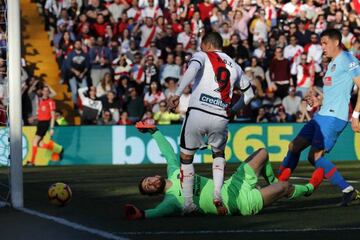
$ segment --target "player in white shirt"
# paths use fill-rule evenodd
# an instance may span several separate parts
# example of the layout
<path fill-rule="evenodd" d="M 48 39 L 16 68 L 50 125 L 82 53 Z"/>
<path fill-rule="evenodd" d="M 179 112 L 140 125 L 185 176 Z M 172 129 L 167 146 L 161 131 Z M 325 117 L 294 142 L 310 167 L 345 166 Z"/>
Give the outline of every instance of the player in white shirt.
<path fill-rule="evenodd" d="M 180 142 L 181 180 L 183 190 L 184 202 L 184 213 L 191 212 L 196 210 L 196 206 L 193 202 L 193 188 L 195 172 L 192 162 L 195 153 L 197 149 L 206 148 L 207 144 L 211 146 L 213 154 L 214 203 L 217 208 L 219 216 L 226 214 L 226 208 L 223 206 L 220 194 L 224 176 L 225 156 L 224 151 L 227 140 L 227 126 L 229 119 L 229 112 L 238 110 L 250 102 L 254 95 L 250 82 L 243 73 L 241 67 L 234 62 L 230 57 L 221 51 L 223 44 L 223 40 L 220 34 L 216 32 L 212 32 L 205 35 L 202 39 L 201 51 L 194 54 L 174 96 L 168 99 L 170 109 L 174 109 L 178 105 L 180 96 L 182 95 L 184 88 L 192 82 L 192 92 L 186 117 L 183 123 Z M 239 87 L 243 94 L 241 99 L 233 106 L 231 106 L 231 100 L 234 86 Z M 204 139 L 207 135 L 208 140 L 206 145 Z"/>

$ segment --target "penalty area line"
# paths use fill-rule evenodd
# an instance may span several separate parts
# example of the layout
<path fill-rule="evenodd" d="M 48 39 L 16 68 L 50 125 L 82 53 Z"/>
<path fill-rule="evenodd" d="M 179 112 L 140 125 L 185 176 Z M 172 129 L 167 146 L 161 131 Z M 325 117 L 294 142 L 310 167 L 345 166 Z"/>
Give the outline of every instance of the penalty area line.
<path fill-rule="evenodd" d="M 106 239 L 117 240 L 127 240 L 127 238 L 121 237 L 105 231 L 93 228 L 87 227 L 83 225 L 73 222 L 70 221 L 63 218 L 53 216 L 49 215 L 33 210 L 26 208 L 15 208 L 15 209 L 30 215 L 36 216 L 41 218 L 55 222 L 79 231 L 81 231 L 96 235 Z M 0 202 L 0 207 L 2 203 L 3 202 Z"/>
<path fill-rule="evenodd" d="M 240 230 L 242 229 L 234 230 L 207 230 L 185 231 L 158 231 L 150 232 L 152 231 L 136 232 L 117 232 L 117 234 L 128 235 L 169 235 L 173 234 L 180 235 L 192 235 L 215 234 L 223 234 L 246 233 L 290 233 L 295 232 L 293 233 L 300 232 L 313 232 L 334 231 L 332 232 L 339 231 L 347 231 L 360 230 L 360 227 L 346 227 L 342 228 L 315 228 L 293 229 L 266 229 Z"/>

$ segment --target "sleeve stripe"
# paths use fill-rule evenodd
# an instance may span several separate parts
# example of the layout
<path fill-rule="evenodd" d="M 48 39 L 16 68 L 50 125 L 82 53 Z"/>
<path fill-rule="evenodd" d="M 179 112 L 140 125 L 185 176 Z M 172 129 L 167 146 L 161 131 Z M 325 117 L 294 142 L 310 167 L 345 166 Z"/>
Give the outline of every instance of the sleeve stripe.
<path fill-rule="evenodd" d="M 251 84 L 249 84 L 249 86 L 244 89 L 239 89 L 243 92 L 246 92 L 251 86 Z"/>
<path fill-rule="evenodd" d="M 202 68 L 202 64 L 199 60 L 195 59 L 191 59 L 189 62 L 189 64 L 193 61 L 198 62 Z"/>

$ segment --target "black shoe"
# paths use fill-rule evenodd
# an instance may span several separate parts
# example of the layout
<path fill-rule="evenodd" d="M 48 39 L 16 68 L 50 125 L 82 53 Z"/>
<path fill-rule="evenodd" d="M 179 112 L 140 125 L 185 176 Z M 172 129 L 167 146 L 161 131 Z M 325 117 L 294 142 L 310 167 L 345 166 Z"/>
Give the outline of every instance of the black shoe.
<path fill-rule="evenodd" d="M 360 198 L 360 192 L 357 190 L 355 189 L 350 192 L 348 193 L 343 193 L 342 202 L 341 200 L 340 206 L 344 207 L 349 206 L 352 201 L 359 200 Z"/>

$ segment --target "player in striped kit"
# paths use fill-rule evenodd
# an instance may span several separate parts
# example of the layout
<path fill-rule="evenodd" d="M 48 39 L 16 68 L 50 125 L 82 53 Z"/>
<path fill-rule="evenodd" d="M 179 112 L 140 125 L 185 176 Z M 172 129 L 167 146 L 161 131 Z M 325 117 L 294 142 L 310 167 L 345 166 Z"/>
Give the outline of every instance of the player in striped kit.
<path fill-rule="evenodd" d="M 189 106 L 181 131 L 180 147 L 181 151 L 180 157 L 181 165 L 181 180 L 184 198 L 184 213 L 196 211 L 196 206 L 193 202 L 193 188 L 195 171 L 193 165 L 193 157 L 197 149 L 201 149 L 206 148 L 208 143 L 211 146 L 213 154 L 213 168 L 214 192 L 213 201 L 218 210 L 219 215 L 226 214 L 226 210 L 223 206 L 220 192 L 223 182 L 224 175 L 225 157 L 224 151 L 227 140 L 227 126 L 229 119 L 229 113 L 239 109 L 250 102 L 254 95 L 249 81 L 245 76 L 241 68 L 226 54 L 221 51 L 223 45 L 223 41 L 221 35 L 212 31 L 203 37 L 201 47 L 203 50 L 194 54 L 175 94 L 168 100 L 170 109 L 174 108 L 178 105 L 180 97 L 185 87 L 192 83 L 192 94 L 190 99 Z M 233 106 L 231 106 L 232 91 L 236 85 L 243 93 L 242 98 Z M 207 136 L 207 145 L 204 140 L 205 136 Z"/>

